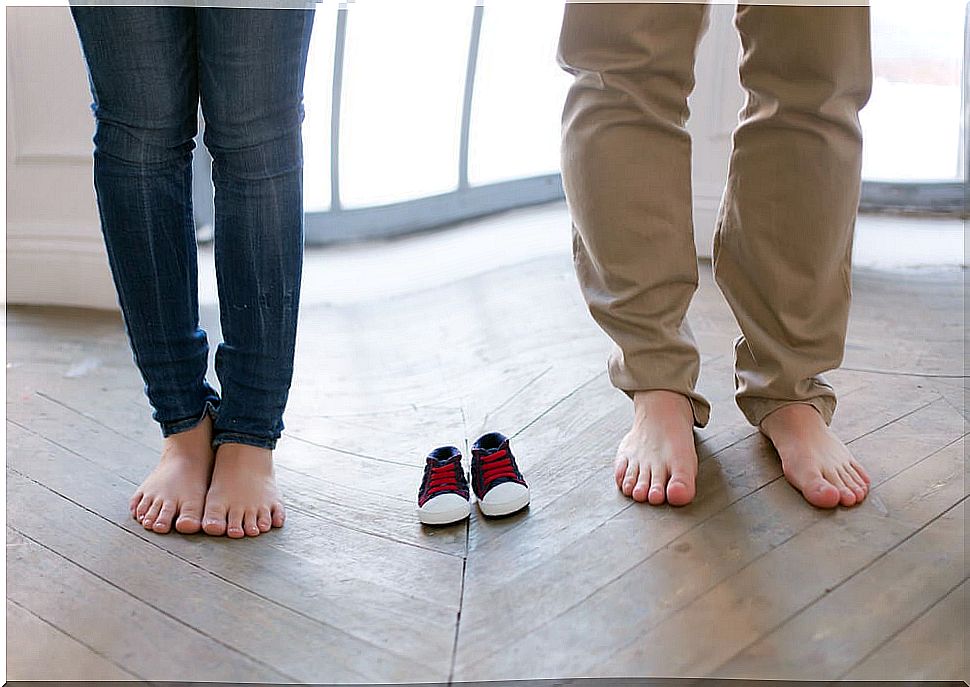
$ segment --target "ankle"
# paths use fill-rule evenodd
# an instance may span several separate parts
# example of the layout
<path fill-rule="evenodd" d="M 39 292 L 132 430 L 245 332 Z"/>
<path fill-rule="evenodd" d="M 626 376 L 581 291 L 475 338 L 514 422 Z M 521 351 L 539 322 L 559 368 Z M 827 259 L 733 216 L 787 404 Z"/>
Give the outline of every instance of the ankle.
<path fill-rule="evenodd" d="M 693 410 L 690 400 L 684 394 L 664 389 L 654 389 L 634 392 L 634 402 L 635 424 L 648 423 L 654 423 L 659 420 L 666 423 L 675 417 L 682 417 L 688 420 L 691 426 L 693 425 Z"/>
<path fill-rule="evenodd" d="M 164 437 L 162 456 L 175 458 L 184 457 L 196 457 L 200 454 L 212 455 L 211 438 L 208 428 L 198 426 L 191 429 Z"/>
<path fill-rule="evenodd" d="M 825 428 L 825 424 L 820 412 L 812 404 L 797 402 L 781 406 L 764 417 L 759 424 L 759 429 L 774 441 L 786 437 L 797 439 L 803 439 Z"/>
<path fill-rule="evenodd" d="M 273 450 L 266 448 L 253 446 L 248 444 L 229 442 L 225 442 L 218 445 L 215 450 L 216 459 L 225 462 L 229 461 L 236 462 L 249 466 L 273 466 Z"/>

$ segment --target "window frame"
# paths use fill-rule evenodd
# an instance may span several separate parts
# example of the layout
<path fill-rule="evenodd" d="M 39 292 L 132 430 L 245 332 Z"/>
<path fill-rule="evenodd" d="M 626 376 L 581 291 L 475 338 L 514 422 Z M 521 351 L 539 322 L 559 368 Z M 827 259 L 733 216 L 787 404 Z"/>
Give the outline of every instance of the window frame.
<path fill-rule="evenodd" d="M 561 175 L 556 173 L 473 186 L 469 184 L 468 171 L 472 103 L 484 11 L 484 6 L 478 2 L 474 7 L 466 66 L 458 164 L 458 187 L 451 192 L 389 204 L 347 209 L 341 206 L 339 166 L 340 115 L 348 14 L 346 6 L 338 9 L 334 46 L 330 131 L 331 204 L 329 209 L 305 213 L 305 240 L 307 245 L 320 245 L 386 238 L 427 230 L 511 209 L 563 200 L 564 194 Z M 960 143 L 964 177 L 962 181 L 916 182 L 863 180 L 859 210 L 870 213 L 910 213 L 967 217 L 970 212 L 970 138 L 967 128 L 970 115 L 970 5 L 968 5 L 964 27 Z M 203 146 L 194 159 L 194 203 L 197 226 L 211 228 L 214 215 L 211 180 L 211 159 Z"/>

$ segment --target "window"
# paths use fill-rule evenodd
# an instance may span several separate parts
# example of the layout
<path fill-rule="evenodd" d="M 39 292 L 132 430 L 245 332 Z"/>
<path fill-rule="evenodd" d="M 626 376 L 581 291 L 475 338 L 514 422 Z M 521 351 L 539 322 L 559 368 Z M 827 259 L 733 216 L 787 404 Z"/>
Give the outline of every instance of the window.
<path fill-rule="evenodd" d="M 561 106 L 571 78 L 556 65 L 555 53 L 565 0 L 427 0 L 421 3 L 365 2 L 318 5 L 306 76 L 305 187 L 308 244 L 385 236 L 432 227 L 519 206 L 563 198 L 558 168 Z M 967 4 L 966 0 L 938 0 L 920 5 L 909 0 L 878 0 L 871 8 L 874 82 L 871 99 L 861 115 L 865 138 L 861 209 L 965 214 L 967 210 Z M 204 156 L 198 156 L 201 177 L 206 176 Z M 202 197 L 196 206 L 204 213 L 210 204 Z"/>
<path fill-rule="evenodd" d="M 870 101 L 861 114 L 865 137 L 863 178 L 884 181 L 952 181 L 964 178 L 964 167 L 961 152 L 961 71 L 963 66 L 965 1 L 961 0 L 945 0 L 917 5 L 909 0 L 882 0 L 873 4 L 871 11 L 874 82 Z"/>

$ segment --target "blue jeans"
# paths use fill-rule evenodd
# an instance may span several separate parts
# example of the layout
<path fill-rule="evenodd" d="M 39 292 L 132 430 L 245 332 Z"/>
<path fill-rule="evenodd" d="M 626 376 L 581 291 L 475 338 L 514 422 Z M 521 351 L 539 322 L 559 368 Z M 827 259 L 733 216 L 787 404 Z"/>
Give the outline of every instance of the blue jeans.
<path fill-rule="evenodd" d="M 214 419 L 214 445 L 231 442 L 273 449 L 283 429 L 282 417 L 292 376 L 303 253 L 302 135 L 303 83 L 314 10 L 276 10 L 135 6 L 115 7 L 71 7 L 88 70 L 96 125 L 94 140 L 94 185 L 109 261 L 134 358 L 144 380 L 146 393 L 165 437 L 192 428 L 209 413 Z M 197 250 L 192 207 L 192 156 L 200 98 L 205 121 L 204 142 L 213 159 L 215 195 L 215 256 L 223 340 L 214 359 L 222 397 L 206 381 L 209 346 L 198 317 Z"/>

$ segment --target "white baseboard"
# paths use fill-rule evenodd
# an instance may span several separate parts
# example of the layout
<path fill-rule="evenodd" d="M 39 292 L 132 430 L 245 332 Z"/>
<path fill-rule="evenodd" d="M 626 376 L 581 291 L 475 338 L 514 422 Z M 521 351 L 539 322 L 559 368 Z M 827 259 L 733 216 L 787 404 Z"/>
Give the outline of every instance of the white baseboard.
<path fill-rule="evenodd" d="M 8 225 L 6 252 L 7 266 L 6 298 L 8 304 L 41 305 L 56 305 L 111 310 L 119 309 L 104 247 L 97 229 L 85 232 L 93 238 L 81 237 L 76 229 L 65 228 L 61 232 L 47 224 L 34 227 L 26 224 Z"/>

